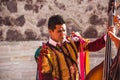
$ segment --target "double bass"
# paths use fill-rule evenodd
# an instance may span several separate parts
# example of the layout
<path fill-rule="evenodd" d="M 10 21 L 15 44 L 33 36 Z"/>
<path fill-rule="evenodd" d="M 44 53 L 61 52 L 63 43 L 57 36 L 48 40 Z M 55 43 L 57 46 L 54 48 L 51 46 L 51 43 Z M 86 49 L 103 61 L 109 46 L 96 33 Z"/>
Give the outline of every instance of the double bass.
<path fill-rule="evenodd" d="M 109 36 L 108 35 L 107 33 L 106 46 L 105 55 L 105 59 L 98 65 L 89 72 L 86 76 L 85 80 L 112 80 L 110 76 L 110 68 L 112 63 L 111 48 L 111 40 Z M 116 13 L 116 0 L 109 0 L 108 11 L 108 26 L 113 26 L 115 24 L 114 21 L 115 18 L 114 17 Z"/>

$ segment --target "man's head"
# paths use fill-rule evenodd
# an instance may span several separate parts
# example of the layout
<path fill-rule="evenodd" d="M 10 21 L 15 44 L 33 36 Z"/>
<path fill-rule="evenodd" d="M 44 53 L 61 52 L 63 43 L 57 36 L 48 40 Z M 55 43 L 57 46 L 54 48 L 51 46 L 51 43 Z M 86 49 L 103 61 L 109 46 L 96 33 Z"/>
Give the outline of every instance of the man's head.
<path fill-rule="evenodd" d="M 61 42 L 64 38 L 66 34 L 66 27 L 65 22 L 61 16 L 59 15 L 54 15 L 50 17 L 48 23 L 48 27 L 49 33 L 51 38 L 57 42 Z"/>

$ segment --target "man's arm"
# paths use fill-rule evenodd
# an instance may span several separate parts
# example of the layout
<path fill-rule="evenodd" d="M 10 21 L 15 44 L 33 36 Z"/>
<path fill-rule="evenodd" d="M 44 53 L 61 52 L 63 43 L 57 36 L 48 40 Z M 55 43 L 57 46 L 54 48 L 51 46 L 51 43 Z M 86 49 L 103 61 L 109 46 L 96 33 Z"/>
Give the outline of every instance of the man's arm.
<path fill-rule="evenodd" d="M 87 46 L 86 45 L 85 50 L 92 51 L 97 51 L 105 47 L 105 43 L 104 36 L 92 42 L 89 42 Z"/>
<path fill-rule="evenodd" d="M 47 50 L 42 48 L 44 46 L 42 46 L 36 50 L 35 56 L 34 56 L 37 63 L 37 69 L 36 80 L 54 80 L 52 79 L 51 68 L 51 63 L 48 57 L 48 55 Z"/>

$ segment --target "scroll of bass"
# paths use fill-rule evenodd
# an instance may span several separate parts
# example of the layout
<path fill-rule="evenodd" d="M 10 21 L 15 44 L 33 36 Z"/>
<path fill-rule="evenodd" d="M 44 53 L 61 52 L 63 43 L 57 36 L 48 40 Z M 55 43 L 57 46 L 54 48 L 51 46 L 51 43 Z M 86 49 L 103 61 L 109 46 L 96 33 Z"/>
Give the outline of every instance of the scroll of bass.
<path fill-rule="evenodd" d="M 110 73 L 110 67 L 112 63 L 111 50 L 111 40 L 107 34 L 106 44 L 105 57 L 105 58 L 102 62 L 90 71 L 86 76 L 85 80 L 111 80 Z M 109 0 L 108 15 L 108 26 L 112 26 L 116 24 L 119 25 L 120 25 L 118 22 L 119 22 L 119 20 L 117 16 L 115 16 L 116 4 L 116 0 Z"/>

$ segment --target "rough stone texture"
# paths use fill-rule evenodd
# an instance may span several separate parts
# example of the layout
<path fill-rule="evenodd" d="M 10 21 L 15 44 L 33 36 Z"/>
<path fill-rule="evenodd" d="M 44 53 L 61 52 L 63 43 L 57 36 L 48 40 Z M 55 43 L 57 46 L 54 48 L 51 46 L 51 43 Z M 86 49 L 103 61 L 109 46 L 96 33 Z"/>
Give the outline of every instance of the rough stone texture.
<path fill-rule="evenodd" d="M 27 10 L 32 10 L 33 8 L 34 7 L 30 4 L 25 4 L 24 8 L 27 12 Z"/>
<path fill-rule="evenodd" d="M 3 33 L 1 29 L 0 32 L 0 41 L 3 41 Z"/>
<path fill-rule="evenodd" d="M 58 2 L 60 1 L 55 0 L 54 2 L 56 6 L 57 7 L 61 10 L 66 10 L 65 4 Z"/>
<path fill-rule="evenodd" d="M 93 28 L 89 27 L 84 33 L 84 37 L 87 38 L 96 38 L 98 34 L 96 29 L 92 27 Z"/>
<path fill-rule="evenodd" d="M 22 41 L 23 39 L 21 32 L 20 34 L 19 31 L 15 30 L 8 30 L 7 33 L 6 40 L 9 41 Z"/>
<path fill-rule="evenodd" d="M 90 24 L 95 25 L 103 25 L 104 24 L 104 20 L 103 19 L 99 19 L 97 15 L 92 15 L 89 20 Z"/>
<path fill-rule="evenodd" d="M 25 24 L 25 20 L 24 15 L 19 16 L 16 20 L 15 23 L 16 26 L 23 26 Z"/>
<path fill-rule="evenodd" d="M 10 20 L 10 16 L 6 16 L 3 21 L 4 25 L 8 26 L 12 26 L 12 24 Z"/>
<path fill-rule="evenodd" d="M 3 24 L 3 19 L 0 15 L 0 26 L 4 25 Z"/>
<path fill-rule="evenodd" d="M 29 29 L 25 31 L 26 39 L 27 40 L 36 40 L 36 33 Z"/>
<path fill-rule="evenodd" d="M 11 13 L 16 12 L 17 12 L 17 4 L 16 0 L 12 0 L 14 1 L 7 1 L 7 8 Z"/>
<path fill-rule="evenodd" d="M 33 5 L 33 12 L 38 13 L 39 11 L 39 6 L 35 5 Z"/>
<path fill-rule="evenodd" d="M 76 31 L 80 33 L 83 37 L 88 38 L 91 40 L 93 40 L 99 37 L 103 35 L 102 34 L 106 33 L 106 25 L 108 21 L 107 11 L 108 7 L 108 0 L 0 0 L 0 51 L 0 80 L 35 80 L 36 74 L 36 67 L 37 67 L 36 63 L 34 59 L 34 54 L 37 48 L 41 45 L 41 41 L 46 41 L 48 38 L 47 22 L 49 17 L 54 14 L 59 14 L 63 16 L 66 22 L 68 34 L 69 36 L 72 31 Z M 101 62 L 104 58 L 105 49 L 103 49 L 97 52 L 91 52 L 90 55 L 90 60 L 91 66 L 90 64 L 91 69 Z M 116 52 L 115 46 L 111 46 L 113 47 L 112 54 L 114 56 Z M 120 12 L 120 8 L 118 8 L 117 13 L 118 15 Z M 118 30 L 117 36 L 120 36 L 120 32 Z M 94 39 L 90 39 L 93 38 L 95 38 Z"/>
<path fill-rule="evenodd" d="M 37 26 L 38 27 L 45 25 L 46 19 L 42 19 L 38 21 Z"/>
<path fill-rule="evenodd" d="M 107 12 L 108 0 L 107 1 L 97 0 L 96 1 L 92 0 L 51 0 L 53 1 L 49 0 L 2 0 L 0 6 L 1 11 L 0 14 L 0 26 L 2 26 L 2 29 L 9 30 L 10 27 L 14 27 L 14 29 L 18 30 L 18 26 L 23 27 L 22 29 L 19 29 L 19 32 L 23 32 L 21 34 L 25 33 L 26 29 L 32 29 L 33 31 L 37 31 L 36 34 L 38 36 L 34 36 L 37 37 L 33 39 L 37 40 L 35 39 L 37 38 L 40 40 L 47 40 L 45 39 L 49 36 L 43 37 L 38 38 L 39 36 L 42 36 L 42 34 L 46 34 L 47 27 L 47 22 L 49 17 L 54 14 L 59 14 L 63 16 L 67 23 L 66 23 L 68 26 L 68 34 L 72 33 L 71 32 L 71 31 L 75 31 L 80 32 L 80 34 L 84 37 L 88 37 L 83 35 L 85 34 L 83 33 L 89 33 L 88 30 L 89 29 L 93 27 L 95 30 L 97 34 L 94 37 L 95 38 L 102 35 L 106 30 L 106 24 L 108 20 Z M 3 38 L 7 38 L 7 33 L 3 33 Z M 88 38 L 93 38 L 93 36 L 94 35 L 89 35 Z M 42 27 L 46 27 L 45 29 L 40 28 Z M 43 33 L 39 30 L 42 29 L 43 31 Z M 25 39 L 23 39 L 27 41 L 28 39 L 29 38 Z M 25 34 L 21 36 L 24 37 L 25 35 Z M 3 40 L 7 40 L 9 39 L 5 39 Z M 17 38 L 16 41 L 18 40 Z M 99 27 L 99 31 L 98 29 Z"/>

